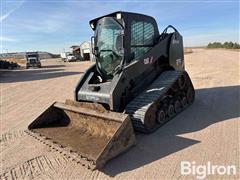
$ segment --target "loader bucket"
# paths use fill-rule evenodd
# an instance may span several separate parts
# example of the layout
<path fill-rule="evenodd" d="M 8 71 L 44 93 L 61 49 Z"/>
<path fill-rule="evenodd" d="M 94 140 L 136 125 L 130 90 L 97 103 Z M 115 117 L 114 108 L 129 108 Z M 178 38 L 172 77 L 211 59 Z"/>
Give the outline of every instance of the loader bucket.
<path fill-rule="evenodd" d="M 119 154 L 125 151 L 133 145 L 135 144 L 135 136 L 131 122 L 127 114 L 111 112 L 94 106 L 90 106 L 83 103 L 68 100 L 64 103 L 56 102 L 53 104 L 44 112 L 38 117 L 28 126 L 28 133 L 54 149 L 74 160 L 91 169 L 101 169 L 107 161 L 113 158 Z"/>

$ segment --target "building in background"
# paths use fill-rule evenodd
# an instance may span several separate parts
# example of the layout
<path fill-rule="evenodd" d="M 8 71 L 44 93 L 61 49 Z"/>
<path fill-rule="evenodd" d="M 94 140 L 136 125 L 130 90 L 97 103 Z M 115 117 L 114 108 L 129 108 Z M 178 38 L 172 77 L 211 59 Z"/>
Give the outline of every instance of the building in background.
<path fill-rule="evenodd" d="M 92 50 L 91 43 L 87 41 L 82 42 L 78 47 L 78 45 L 74 45 L 70 47 L 72 49 L 72 53 L 78 60 L 85 61 L 94 61 L 94 57 L 92 53 Z"/>
<path fill-rule="evenodd" d="M 91 43 L 87 41 L 84 41 L 84 42 L 80 44 L 80 48 L 81 58 L 82 56 L 83 60 L 87 60 L 94 61 L 94 57 L 92 53 L 92 50 Z"/>
<path fill-rule="evenodd" d="M 77 57 L 76 58 L 76 59 L 81 60 L 82 60 L 82 57 L 80 51 L 80 46 L 78 45 L 74 45 L 69 48 L 72 48 L 72 52 L 73 56 Z"/>

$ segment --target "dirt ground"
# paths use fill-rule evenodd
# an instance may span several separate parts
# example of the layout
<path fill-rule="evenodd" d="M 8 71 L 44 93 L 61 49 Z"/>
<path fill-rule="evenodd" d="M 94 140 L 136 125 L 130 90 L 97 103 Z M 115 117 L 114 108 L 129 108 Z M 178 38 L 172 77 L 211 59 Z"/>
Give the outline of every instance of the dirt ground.
<path fill-rule="evenodd" d="M 194 104 L 161 128 L 155 132 L 149 135 L 137 134 L 137 145 L 125 153 L 110 161 L 102 171 L 90 171 L 75 162 L 70 161 L 62 155 L 50 149 L 41 143 L 24 133 L 28 124 L 50 105 L 55 101 L 63 101 L 67 98 L 73 99 L 73 91 L 76 84 L 84 71 L 92 64 L 88 62 L 64 63 L 59 60 L 44 60 L 42 69 L 22 69 L 11 71 L 0 71 L 1 89 L 1 139 L 0 137 L 1 147 L 0 155 L 1 162 L 0 179 L 87 179 L 103 179 L 107 178 L 130 179 L 184 179 L 197 178 L 193 175 L 185 176 L 181 175 L 180 166 L 181 161 L 186 161 L 195 162 L 196 165 L 206 165 L 208 161 L 215 165 L 235 165 L 238 171 L 237 175 L 224 176 L 210 175 L 206 178 L 213 179 L 239 179 L 239 170 L 240 158 L 239 154 L 240 102 L 240 74 L 239 70 L 240 56 L 240 52 L 221 50 L 214 50 L 194 49 L 193 53 L 185 55 L 186 67 L 196 90 L 196 98 Z"/>

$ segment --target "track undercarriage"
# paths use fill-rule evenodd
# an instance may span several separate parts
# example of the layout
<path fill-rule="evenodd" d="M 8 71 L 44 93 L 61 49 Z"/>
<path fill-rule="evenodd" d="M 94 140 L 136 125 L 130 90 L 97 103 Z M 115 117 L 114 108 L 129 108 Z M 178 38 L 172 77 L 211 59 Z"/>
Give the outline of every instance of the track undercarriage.
<path fill-rule="evenodd" d="M 132 101 L 128 104 L 124 112 L 130 115 L 130 116 L 135 130 L 147 133 L 149 133 L 155 130 L 162 125 L 167 122 L 183 110 L 189 105 L 193 102 L 195 94 L 194 91 L 193 86 L 187 72 L 183 71 L 166 71 L 161 74 L 148 88 Z"/>

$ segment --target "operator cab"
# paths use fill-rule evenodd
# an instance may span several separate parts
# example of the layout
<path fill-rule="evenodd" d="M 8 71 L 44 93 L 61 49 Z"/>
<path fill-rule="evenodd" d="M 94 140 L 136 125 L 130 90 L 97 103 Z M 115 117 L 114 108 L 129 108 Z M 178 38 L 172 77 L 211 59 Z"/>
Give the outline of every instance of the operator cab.
<path fill-rule="evenodd" d="M 92 38 L 92 45 L 93 49 L 92 51 L 95 56 L 96 60 L 96 64 L 97 70 L 102 79 L 109 80 L 113 78 L 115 74 L 121 71 L 123 67 L 132 62 L 137 60 L 150 50 L 155 44 L 159 38 L 159 34 L 156 22 L 152 17 L 140 14 L 124 12 L 119 11 L 90 21 L 90 26 L 95 32 Z"/>
<path fill-rule="evenodd" d="M 96 60 L 97 66 L 102 75 L 106 77 L 111 77 L 115 73 L 116 69 L 120 66 L 123 61 L 124 57 L 123 46 L 123 40 L 124 28 L 118 21 L 111 17 L 105 17 L 97 21 L 97 23 L 94 38 L 95 36 L 95 41 L 94 43 Z"/>
<path fill-rule="evenodd" d="M 84 74 L 78 84 L 75 90 L 75 97 L 76 101 L 96 102 L 102 104 L 107 110 L 123 111 L 126 104 L 135 97 L 153 82 L 156 77 L 165 70 L 174 69 L 181 70 L 183 62 L 182 45 L 182 38 L 180 34 L 176 32 L 172 33 L 167 33 L 167 28 L 160 36 L 155 19 L 149 16 L 134 13 L 122 12 L 119 11 L 114 13 L 97 18 L 90 21 L 90 25 L 94 32 L 94 36 L 91 37 L 92 51 L 95 56 L 96 63 L 89 68 Z M 180 65 L 175 64 L 177 59 Z"/>

